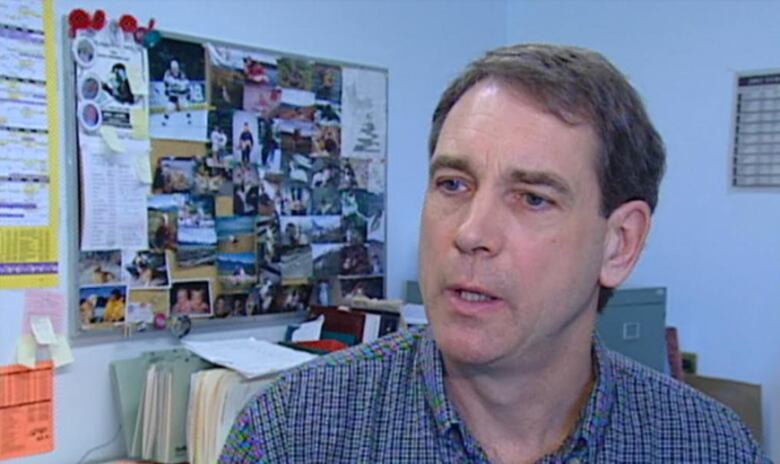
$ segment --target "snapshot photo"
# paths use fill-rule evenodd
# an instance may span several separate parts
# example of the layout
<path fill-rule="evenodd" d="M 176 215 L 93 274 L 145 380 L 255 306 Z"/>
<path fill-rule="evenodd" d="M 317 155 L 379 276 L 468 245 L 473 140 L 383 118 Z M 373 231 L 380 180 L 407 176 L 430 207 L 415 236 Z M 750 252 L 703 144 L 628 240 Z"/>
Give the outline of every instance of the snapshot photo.
<path fill-rule="evenodd" d="M 81 251 L 79 261 L 79 276 L 78 280 L 80 286 L 89 285 L 100 285 L 120 282 L 121 278 L 121 262 L 122 256 L 120 250 L 108 250 L 106 251 Z"/>
<path fill-rule="evenodd" d="M 80 287 L 79 292 L 79 310 L 81 327 L 85 329 L 103 327 L 107 327 L 124 321 L 125 317 L 125 309 L 127 293 L 127 287 L 124 285 L 104 285 L 102 286 L 90 286 Z"/>
<path fill-rule="evenodd" d="M 252 288 L 257 281 L 256 260 L 255 252 L 246 252 L 244 253 L 217 253 L 217 270 L 219 282 L 222 290 L 225 293 L 245 292 Z"/>
<path fill-rule="evenodd" d="M 168 288 L 170 279 L 169 272 L 165 251 L 158 251 L 140 250 L 138 251 L 127 251 L 123 252 L 123 280 L 128 283 L 129 288 Z"/>
<path fill-rule="evenodd" d="M 171 286 L 169 293 L 169 298 L 170 312 L 171 316 L 186 315 L 192 317 L 210 317 L 212 313 L 210 283 L 208 280 L 194 280 L 190 281 L 184 281 L 174 282 Z"/>
<path fill-rule="evenodd" d="M 188 157 L 163 157 L 158 159 L 153 178 L 152 185 L 152 191 L 156 194 L 183 193 L 189 193 L 193 190 L 195 177 L 196 158 Z"/>
<path fill-rule="evenodd" d="M 384 277 L 371 277 L 369 278 L 339 278 L 343 300 L 357 297 L 378 298 L 384 298 Z"/>
<path fill-rule="evenodd" d="M 164 38 L 154 47 L 148 50 L 150 79 L 150 109 L 149 128 L 151 137 L 178 140 L 207 141 L 207 121 L 205 52 L 201 44 L 168 38 Z"/>
<path fill-rule="evenodd" d="M 184 202 L 184 195 L 173 194 L 175 195 L 152 195 L 147 197 L 147 203 L 148 219 L 147 221 L 149 246 L 152 251 L 161 251 L 167 249 L 176 250 L 177 246 L 177 236 L 178 214 L 179 205 Z"/>
<path fill-rule="evenodd" d="M 313 88 L 313 66 L 311 62 L 305 60 L 294 58 L 286 58 L 281 58 L 277 61 L 278 77 L 278 86 L 285 88 L 311 91 Z"/>
<path fill-rule="evenodd" d="M 315 92 L 317 100 L 322 100 L 337 103 L 341 103 L 341 68 L 333 65 L 318 63 L 314 65 L 313 76 L 313 91 Z"/>

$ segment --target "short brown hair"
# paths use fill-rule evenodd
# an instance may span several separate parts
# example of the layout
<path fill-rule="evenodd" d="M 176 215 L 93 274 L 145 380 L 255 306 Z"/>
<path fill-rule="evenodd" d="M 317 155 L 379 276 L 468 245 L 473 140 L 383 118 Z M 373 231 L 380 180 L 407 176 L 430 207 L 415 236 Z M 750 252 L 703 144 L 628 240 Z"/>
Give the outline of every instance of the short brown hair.
<path fill-rule="evenodd" d="M 601 149 L 596 161 L 596 169 L 601 195 L 601 213 L 606 217 L 622 204 L 634 200 L 643 200 L 653 212 L 657 204 L 659 186 L 665 167 L 665 150 L 662 140 L 650 121 L 640 97 L 624 76 L 599 53 L 583 48 L 542 44 L 521 44 L 494 49 L 470 64 L 445 90 L 434 112 L 429 140 L 429 155 L 433 156 L 443 123 L 454 105 L 466 91 L 482 80 L 492 78 L 509 84 L 535 99 L 546 110 L 568 124 L 589 124 L 599 137 Z M 603 307 L 611 294 L 611 289 L 601 288 L 598 308 Z"/>

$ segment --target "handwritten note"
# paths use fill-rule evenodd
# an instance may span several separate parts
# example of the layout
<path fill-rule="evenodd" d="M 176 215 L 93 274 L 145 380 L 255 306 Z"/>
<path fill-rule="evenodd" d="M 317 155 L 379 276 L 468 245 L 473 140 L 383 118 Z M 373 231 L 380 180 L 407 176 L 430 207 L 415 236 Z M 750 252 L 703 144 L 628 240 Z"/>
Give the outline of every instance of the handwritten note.
<path fill-rule="evenodd" d="M 32 369 L 21 366 L 0 367 L 0 460 L 9 459 L 48 452 L 54 450 L 53 405 L 53 367 L 51 362 L 42 362 Z"/>

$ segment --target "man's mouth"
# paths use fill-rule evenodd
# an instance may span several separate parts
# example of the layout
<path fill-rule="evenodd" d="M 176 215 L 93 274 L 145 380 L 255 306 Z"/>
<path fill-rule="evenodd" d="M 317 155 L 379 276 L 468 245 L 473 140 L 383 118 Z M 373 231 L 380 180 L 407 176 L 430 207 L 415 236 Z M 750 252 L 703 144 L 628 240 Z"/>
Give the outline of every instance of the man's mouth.
<path fill-rule="evenodd" d="M 486 294 L 480 292 L 464 290 L 460 290 L 456 292 L 459 298 L 469 302 L 486 302 L 496 300 L 496 298 Z"/>

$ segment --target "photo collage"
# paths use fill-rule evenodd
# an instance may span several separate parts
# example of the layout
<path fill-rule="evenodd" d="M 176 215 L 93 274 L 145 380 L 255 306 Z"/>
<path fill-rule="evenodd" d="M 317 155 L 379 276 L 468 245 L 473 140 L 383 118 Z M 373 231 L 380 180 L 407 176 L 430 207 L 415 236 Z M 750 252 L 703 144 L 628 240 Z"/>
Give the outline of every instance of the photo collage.
<path fill-rule="evenodd" d="M 344 144 L 344 131 L 360 135 L 366 133 L 346 128 L 342 114 L 358 115 L 362 122 L 380 133 L 384 148 L 386 136 L 386 84 L 376 91 L 376 74 L 386 80 L 386 73 L 244 48 L 165 38 L 148 52 L 149 174 L 144 223 L 148 247 L 100 249 L 82 246 L 79 266 L 81 329 L 105 328 L 119 323 L 136 323 L 142 328 L 163 328 L 170 318 L 185 315 L 195 318 L 216 319 L 305 311 L 310 304 L 330 305 L 355 296 L 383 298 L 385 285 L 385 152 L 360 149 L 361 141 Z M 352 91 L 345 96 L 343 76 L 347 75 Z M 360 73 L 366 73 L 367 88 L 360 89 Z"/>

